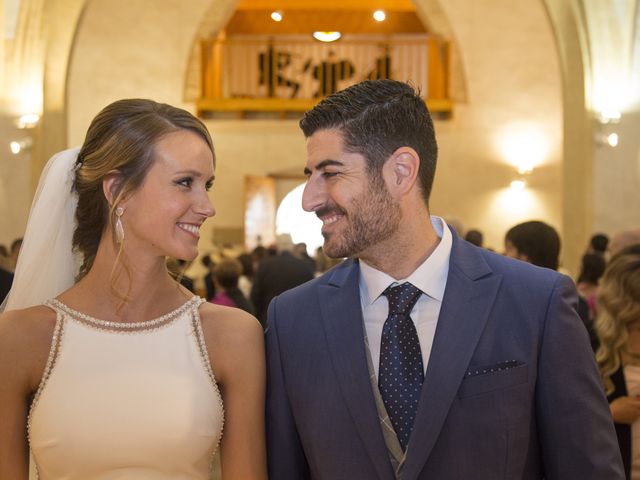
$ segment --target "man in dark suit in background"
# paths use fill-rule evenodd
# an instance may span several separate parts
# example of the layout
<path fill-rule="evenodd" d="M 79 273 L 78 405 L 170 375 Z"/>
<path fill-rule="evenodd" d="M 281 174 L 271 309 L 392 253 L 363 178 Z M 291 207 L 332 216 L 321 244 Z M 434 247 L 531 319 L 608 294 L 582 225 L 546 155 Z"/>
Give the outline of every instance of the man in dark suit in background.
<path fill-rule="evenodd" d="M 294 246 L 289 234 L 280 234 L 276 240 L 277 254 L 263 259 L 260 263 L 254 276 L 251 292 L 251 301 L 255 309 L 257 317 L 264 327 L 267 319 L 267 309 L 272 298 L 287 290 L 295 287 L 313 279 L 314 275 L 313 267 L 303 260 L 293 255 L 292 251 Z"/>
<path fill-rule="evenodd" d="M 365 81 L 326 98 L 304 116 L 301 126 L 307 139 L 307 181 L 302 206 L 323 220 L 324 250 L 328 256 L 351 258 L 317 279 L 276 297 L 271 303 L 266 337 L 268 370 L 267 419 L 269 474 L 273 479 L 356 480 L 454 480 L 539 479 L 622 480 L 624 476 L 611 417 L 586 332 L 572 306 L 577 296 L 570 278 L 492 253 L 464 242 L 439 218 L 429 216 L 428 201 L 435 172 L 437 150 L 432 121 L 423 101 L 409 85 L 391 80 Z"/>
<path fill-rule="evenodd" d="M 524 261 L 540 267 L 558 270 L 561 245 L 560 235 L 551 225 L 541 221 L 528 221 L 516 225 L 508 230 L 505 236 L 505 255 Z M 595 327 L 589 317 L 589 306 L 584 298 L 579 295 L 575 307 L 578 314 L 587 329 L 590 339 L 590 343 L 594 352 L 597 350 L 598 340 Z"/>

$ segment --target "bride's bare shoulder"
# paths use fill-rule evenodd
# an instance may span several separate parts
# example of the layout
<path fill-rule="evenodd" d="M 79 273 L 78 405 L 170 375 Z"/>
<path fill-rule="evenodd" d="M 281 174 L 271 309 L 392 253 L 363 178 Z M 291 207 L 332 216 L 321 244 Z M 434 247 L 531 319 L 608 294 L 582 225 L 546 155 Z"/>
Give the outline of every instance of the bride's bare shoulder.
<path fill-rule="evenodd" d="M 36 354 L 44 350 L 48 352 L 55 327 L 56 312 L 43 305 L 23 309 L 8 311 L 0 314 L 0 352 L 3 352 L 2 356 L 11 354 L 12 356 L 30 352 Z"/>
<path fill-rule="evenodd" d="M 249 338 L 262 338 L 262 327 L 256 318 L 250 314 L 240 309 L 217 305 L 206 302 L 200 306 L 200 315 L 205 333 L 212 332 L 214 337 L 224 337 L 225 342 L 230 340 L 230 337 L 236 337 L 238 342 L 242 343 Z"/>
<path fill-rule="evenodd" d="M 205 340 L 216 379 L 224 386 L 238 377 L 251 378 L 251 375 L 264 370 L 264 352 L 263 329 L 256 318 L 240 309 L 205 303 L 200 306 L 199 311 Z"/>

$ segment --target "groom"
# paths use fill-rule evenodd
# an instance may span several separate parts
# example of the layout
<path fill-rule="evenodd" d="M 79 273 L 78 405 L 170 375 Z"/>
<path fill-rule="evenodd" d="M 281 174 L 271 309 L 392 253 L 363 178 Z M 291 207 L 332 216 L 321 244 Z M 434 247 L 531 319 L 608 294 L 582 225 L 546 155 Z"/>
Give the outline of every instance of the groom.
<path fill-rule="evenodd" d="M 462 241 L 439 217 L 429 217 L 428 201 L 435 172 L 437 149 L 432 121 L 423 101 L 410 86 L 389 79 L 363 82 L 326 98 L 304 116 L 301 126 L 307 139 L 307 181 L 302 206 L 322 219 L 326 255 L 351 258 L 323 276 L 276 297 L 270 305 L 266 338 L 268 369 L 267 421 L 269 473 L 273 480 L 379 480 L 616 479 L 624 479 L 612 421 L 585 330 L 572 307 L 577 295 L 569 278 L 482 250 Z"/>

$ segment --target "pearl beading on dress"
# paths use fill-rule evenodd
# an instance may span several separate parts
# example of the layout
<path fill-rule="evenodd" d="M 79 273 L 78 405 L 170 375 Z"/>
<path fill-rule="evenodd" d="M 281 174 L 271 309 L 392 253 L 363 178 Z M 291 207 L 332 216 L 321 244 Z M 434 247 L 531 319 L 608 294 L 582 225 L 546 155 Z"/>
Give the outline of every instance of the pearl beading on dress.
<path fill-rule="evenodd" d="M 140 322 L 126 322 L 108 321 L 95 318 L 73 309 L 56 299 L 49 300 L 45 304 L 57 311 L 62 311 L 73 319 L 78 320 L 90 326 L 96 327 L 102 330 L 125 331 L 135 332 L 155 330 L 161 325 L 166 324 L 194 306 L 199 306 L 204 300 L 197 296 L 193 296 L 185 303 L 176 309 L 166 314 L 151 320 Z"/>
<path fill-rule="evenodd" d="M 60 312 L 56 310 L 56 323 L 55 325 L 48 357 L 44 372 L 38 387 L 31 403 L 27 419 L 27 440 L 29 445 L 31 445 L 31 422 L 34 409 L 50 376 L 59 353 L 64 328 L 64 323 L 63 316 Z M 38 468 L 36 464 L 36 477 L 39 478 Z"/>
<path fill-rule="evenodd" d="M 210 470 L 212 470 L 214 461 L 223 435 L 224 435 L 225 413 L 223 399 L 214 375 L 202 328 L 202 324 L 198 308 L 194 308 L 192 315 L 192 320 L 193 332 L 206 371 L 210 379 L 221 408 L 222 416 L 222 420 L 221 429 L 222 433 L 212 451 L 210 463 Z M 198 307 L 206 301 L 203 299 L 199 299 L 202 300 L 198 303 Z"/>

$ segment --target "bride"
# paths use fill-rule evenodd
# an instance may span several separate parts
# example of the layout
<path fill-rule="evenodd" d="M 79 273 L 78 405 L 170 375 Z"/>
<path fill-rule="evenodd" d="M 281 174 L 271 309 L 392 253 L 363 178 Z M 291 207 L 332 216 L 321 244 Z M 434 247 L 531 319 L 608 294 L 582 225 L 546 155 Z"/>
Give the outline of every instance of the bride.
<path fill-rule="evenodd" d="M 211 139 L 204 124 L 184 110 L 147 100 L 120 100 L 104 108 L 91 123 L 83 147 L 55 155 L 45 167 L 32 208 L 13 286 L 0 321 L 0 479 L 27 480 L 30 448 L 41 480 L 172 479 L 209 479 L 212 457 L 220 443 L 223 480 L 266 479 L 264 432 L 264 400 L 265 380 L 262 330 L 256 319 L 242 311 L 206 303 L 180 286 L 166 271 L 165 257 L 194 260 L 203 221 L 216 214 L 207 193 L 214 183 L 215 155 Z"/>

